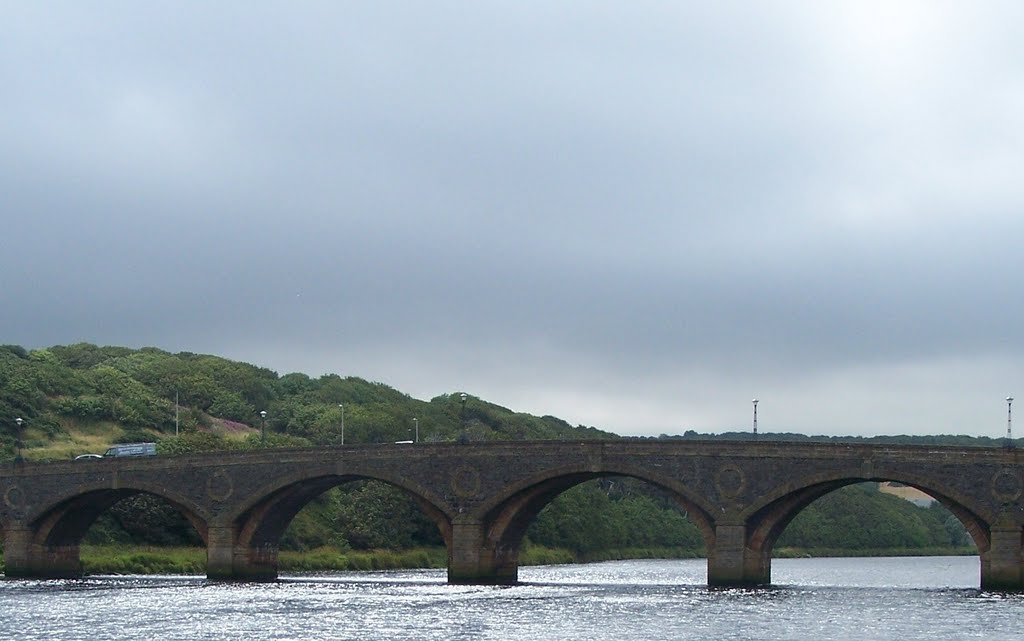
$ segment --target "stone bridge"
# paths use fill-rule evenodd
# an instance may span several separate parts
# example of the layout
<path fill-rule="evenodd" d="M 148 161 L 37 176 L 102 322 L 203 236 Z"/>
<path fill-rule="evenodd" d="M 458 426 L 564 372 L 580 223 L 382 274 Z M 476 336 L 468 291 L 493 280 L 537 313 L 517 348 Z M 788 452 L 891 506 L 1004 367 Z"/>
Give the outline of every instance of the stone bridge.
<path fill-rule="evenodd" d="M 1024 499 L 1024 457 L 1015 449 L 753 442 L 616 440 L 372 445 L 323 449 L 271 450 L 48 463 L 8 462 L 0 465 L 0 517 L 7 577 L 73 577 L 81 575 L 79 543 L 94 520 L 117 501 L 139 492 L 159 496 L 177 509 L 192 523 L 206 544 L 208 578 L 224 580 L 271 580 L 277 577 L 278 541 L 295 515 L 313 498 L 332 487 L 358 479 L 380 480 L 407 491 L 438 527 L 448 548 L 448 581 L 455 583 L 509 583 L 517 581 L 519 547 L 530 523 L 553 498 L 578 483 L 601 476 L 632 476 L 668 491 L 702 532 L 708 553 L 708 584 L 718 586 L 770 584 L 772 547 L 788 523 L 812 501 L 842 486 L 863 481 L 897 481 L 926 491 L 960 519 L 978 545 L 982 588 L 1024 592 Z"/>

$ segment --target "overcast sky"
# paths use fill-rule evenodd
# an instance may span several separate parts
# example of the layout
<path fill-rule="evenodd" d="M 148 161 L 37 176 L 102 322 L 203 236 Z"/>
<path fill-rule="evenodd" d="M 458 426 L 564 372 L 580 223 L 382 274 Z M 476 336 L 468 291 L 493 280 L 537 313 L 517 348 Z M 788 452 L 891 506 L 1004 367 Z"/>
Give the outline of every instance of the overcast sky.
<path fill-rule="evenodd" d="M 758 397 L 759 430 L 823 434 L 1006 434 L 1006 395 L 1024 396 L 1024 15 L 1021 2 L 464 2 L 0 2 L 0 341 L 32 348 L 81 342 L 217 354 L 285 372 L 351 375 L 385 383 L 420 399 L 461 391 L 519 410 L 630 435 L 750 429 L 753 397 Z"/>

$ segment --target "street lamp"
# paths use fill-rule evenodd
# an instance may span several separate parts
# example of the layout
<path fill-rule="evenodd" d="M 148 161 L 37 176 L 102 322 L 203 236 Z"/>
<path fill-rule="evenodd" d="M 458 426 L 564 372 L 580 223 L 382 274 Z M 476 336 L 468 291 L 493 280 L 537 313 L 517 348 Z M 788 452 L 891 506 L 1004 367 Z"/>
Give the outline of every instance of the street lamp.
<path fill-rule="evenodd" d="M 1011 433 L 1012 421 L 1012 407 L 1013 397 L 1007 397 L 1005 399 L 1007 403 L 1007 444 L 1006 442 L 1007 447 L 1012 447 L 1012 437 Z"/>
<path fill-rule="evenodd" d="M 752 400 L 753 410 L 753 434 L 756 439 L 758 431 L 757 424 L 757 406 L 760 401 L 756 398 Z"/>
<path fill-rule="evenodd" d="M 19 417 L 14 420 L 17 426 L 16 447 L 16 456 L 15 461 L 19 462 L 23 460 L 22 453 L 22 431 L 24 420 Z"/>
<path fill-rule="evenodd" d="M 338 404 L 341 414 L 341 445 L 344 446 L 344 435 L 345 431 L 344 420 L 344 405 L 340 403 Z"/>
<path fill-rule="evenodd" d="M 259 412 L 261 419 L 261 446 L 265 446 L 266 437 L 265 426 L 265 420 L 268 413 L 264 410 Z"/>
<path fill-rule="evenodd" d="M 467 399 L 467 394 L 465 393 L 460 393 L 461 405 L 461 409 L 460 418 L 464 415 L 465 407 Z"/>
<path fill-rule="evenodd" d="M 415 442 L 418 443 L 419 439 L 418 418 L 414 417 L 413 419 L 415 431 Z"/>

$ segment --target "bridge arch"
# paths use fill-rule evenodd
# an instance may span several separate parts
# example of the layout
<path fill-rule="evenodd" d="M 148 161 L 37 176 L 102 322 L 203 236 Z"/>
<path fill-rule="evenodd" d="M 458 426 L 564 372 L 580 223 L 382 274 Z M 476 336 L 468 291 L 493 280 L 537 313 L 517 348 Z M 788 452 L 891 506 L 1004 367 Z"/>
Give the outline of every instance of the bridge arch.
<path fill-rule="evenodd" d="M 794 518 L 816 500 L 840 488 L 863 482 L 897 482 L 917 489 L 931 496 L 948 510 L 962 523 L 974 542 L 984 563 L 991 547 L 990 520 L 971 507 L 971 501 L 955 489 L 935 480 L 905 473 L 879 474 L 868 477 L 843 473 L 825 473 L 802 478 L 798 484 L 790 484 L 767 493 L 742 512 L 740 516 L 746 524 L 745 562 L 748 583 L 770 584 L 772 551 L 779 538 Z"/>
<path fill-rule="evenodd" d="M 80 546 L 89 529 L 99 516 L 124 499 L 139 495 L 154 496 L 184 516 L 206 544 L 208 535 L 207 520 L 201 509 L 179 493 L 145 484 L 124 484 L 112 489 L 109 484 L 80 487 L 47 505 L 39 506 L 18 523 L 8 523 L 5 541 L 6 574 L 10 576 L 26 576 L 50 578 L 76 578 L 83 574 L 80 555 Z"/>
<path fill-rule="evenodd" d="M 411 498 L 422 511 L 437 527 L 447 547 L 451 550 L 451 515 L 440 506 L 445 504 L 430 491 L 407 479 L 380 471 L 355 469 L 341 473 L 334 469 L 320 468 L 290 475 L 267 483 L 225 518 L 218 520 L 217 529 L 224 532 L 217 544 L 230 546 L 230 553 L 209 551 L 208 574 L 211 578 L 224 578 L 254 580 L 272 580 L 277 578 L 279 543 L 289 525 L 300 511 L 314 499 L 330 489 L 359 480 L 378 481 L 398 489 Z M 218 559 L 228 560 L 230 564 L 218 563 Z"/>
<path fill-rule="evenodd" d="M 511 583 L 517 580 L 520 548 L 526 532 L 542 510 L 558 496 L 573 487 L 592 479 L 612 476 L 631 477 L 665 490 L 676 504 L 686 511 L 691 520 L 698 528 L 708 550 L 714 550 L 715 529 L 712 509 L 703 498 L 677 480 L 632 465 L 589 466 L 579 465 L 553 468 L 510 485 L 504 491 L 485 502 L 471 515 L 462 515 L 455 521 L 475 525 L 479 532 L 471 535 L 477 542 L 480 556 L 473 560 L 476 567 L 449 567 L 449 579 L 454 582 L 478 581 L 483 574 L 492 583 Z"/>

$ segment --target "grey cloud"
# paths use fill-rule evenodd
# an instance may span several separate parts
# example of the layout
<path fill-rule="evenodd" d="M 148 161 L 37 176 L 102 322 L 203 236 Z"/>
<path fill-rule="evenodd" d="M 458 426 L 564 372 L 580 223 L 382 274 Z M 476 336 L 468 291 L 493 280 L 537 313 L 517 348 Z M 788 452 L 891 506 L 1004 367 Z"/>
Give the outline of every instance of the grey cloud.
<path fill-rule="evenodd" d="M 1021 71 L 1005 2 L 939 10 L 924 4 L 828 7 L 812 4 L 629 5 L 313 3 L 290 6 L 248 3 L 159 7 L 36 4 L 14 7 L 0 33 L 0 82 L 10 90 L 0 121 L 0 168 L 4 237 L 0 259 L 0 323 L 5 340 L 33 347 L 81 340 L 220 353 L 281 370 L 335 371 L 385 380 L 424 397 L 472 386 L 500 403 L 629 432 L 743 425 L 746 398 L 760 389 L 786 399 L 786 425 L 813 429 L 823 396 L 885 399 L 902 375 L 918 397 L 963 394 L 961 416 L 1020 383 L 1021 252 Z M 831 428 L 930 431 L 936 418 L 879 420 L 865 413 Z M 976 384 L 941 386 L 969 372 Z"/>

